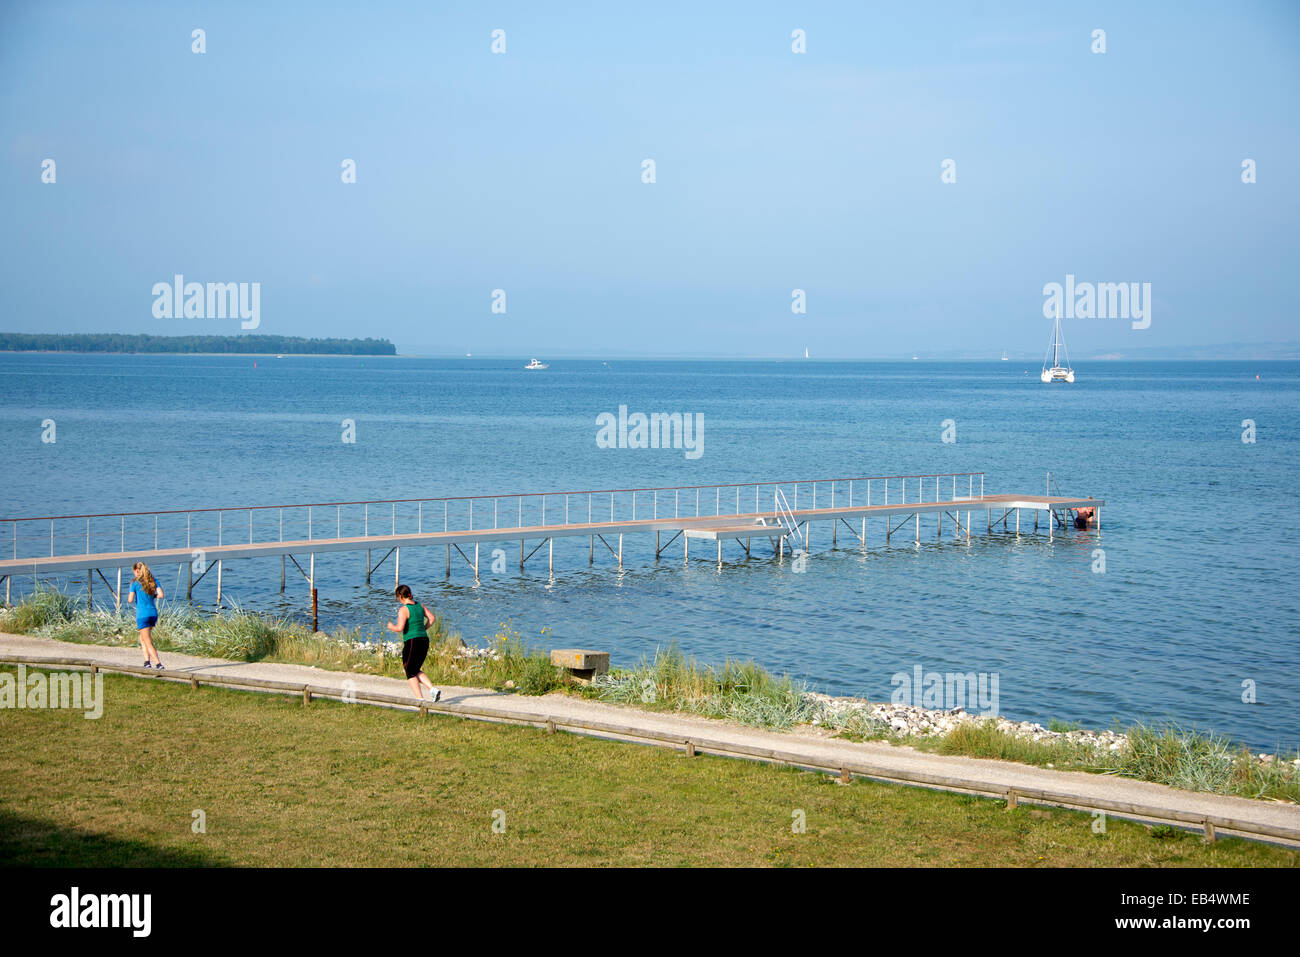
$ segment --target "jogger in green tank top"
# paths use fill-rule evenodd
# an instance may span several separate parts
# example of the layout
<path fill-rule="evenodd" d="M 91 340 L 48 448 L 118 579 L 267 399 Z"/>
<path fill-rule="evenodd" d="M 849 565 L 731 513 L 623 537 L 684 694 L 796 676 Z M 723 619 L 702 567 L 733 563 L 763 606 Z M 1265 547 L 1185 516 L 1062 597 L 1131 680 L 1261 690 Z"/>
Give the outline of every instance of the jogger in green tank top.
<path fill-rule="evenodd" d="M 405 675 L 416 698 L 423 698 L 422 688 L 428 688 L 433 701 L 439 701 L 441 693 L 421 669 L 429 650 L 428 628 L 434 627 L 435 617 L 427 608 L 415 601 L 408 586 L 399 584 L 394 593 L 401 605 L 396 622 L 389 622 L 386 627 L 390 630 L 403 636 L 402 658 Z"/>

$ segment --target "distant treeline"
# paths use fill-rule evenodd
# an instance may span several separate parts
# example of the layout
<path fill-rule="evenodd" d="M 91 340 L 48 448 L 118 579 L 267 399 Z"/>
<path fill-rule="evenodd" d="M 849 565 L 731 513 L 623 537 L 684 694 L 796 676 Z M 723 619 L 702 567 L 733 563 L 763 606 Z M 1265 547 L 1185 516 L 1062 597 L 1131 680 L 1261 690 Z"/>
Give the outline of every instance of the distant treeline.
<path fill-rule="evenodd" d="M 396 346 L 385 339 L 308 338 L 266 335 L 213 336 L 192 335 L 170 336 L 113 334 L 38 334 L 0 333 L 0 351 L 103 353 L 184 353 L 396 355 Z"/>

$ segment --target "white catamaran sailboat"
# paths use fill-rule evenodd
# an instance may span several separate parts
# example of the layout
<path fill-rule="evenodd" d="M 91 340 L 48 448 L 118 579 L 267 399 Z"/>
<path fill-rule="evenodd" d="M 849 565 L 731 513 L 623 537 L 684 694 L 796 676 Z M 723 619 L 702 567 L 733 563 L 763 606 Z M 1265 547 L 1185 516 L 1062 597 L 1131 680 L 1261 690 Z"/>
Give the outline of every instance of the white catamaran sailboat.
<path fill-rule="evenodd" d="M 1045 383 L 1060 382 L 1074 383 L 1075 375 L 1069 363 L 1068 356 L 1061 333 L 1060 321 L 1059 317 L 1054 320 L 1053 337 L 1048 349 L 1044 362 L 1041 374 L 1041 381 Z M 1064 365 L 1060 364 L 1064 358 Z"/>

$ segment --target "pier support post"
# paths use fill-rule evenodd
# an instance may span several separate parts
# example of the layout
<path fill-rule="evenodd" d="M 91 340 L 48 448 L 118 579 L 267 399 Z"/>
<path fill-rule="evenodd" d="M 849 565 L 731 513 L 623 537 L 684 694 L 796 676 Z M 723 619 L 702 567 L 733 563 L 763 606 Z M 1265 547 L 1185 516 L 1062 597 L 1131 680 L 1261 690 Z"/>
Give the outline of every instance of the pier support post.
<path fill-rule="evenodd" d="M 915 542 L 919 547 L 919 521 L 920 515 L 918 511 L 915 515 Z"/>
<path fill-rule="evenodd" d="M 400 584 L 400 548 L 394 548 L 394 554 L 395 562 L 394 566 L 395 570 L 395 586 Z"/>
<path fill-rule="evenodd" d="M 94 569 L 87 569 L 87 612 L 93 612 L 93 579 Z"/>
<path fill-rule="evenodd" d="M 553 537 L 548 540 L 548 574 L 553 578 Z"/>
<path fill-rule="evenodd" d="M 1016 507 L 1016 533 L 1018 537 L 1020 533 L 1020 509 Z"/>
<path fill-rule="evenodd" d="M 971 512 L 969 509 L 966 514 L 966 533 L 967 541 L 969 544 L 971 533 L 970 527 L 971 523 Z"/>
<path fill-rule="evenodd" d="M 720 536 L 717 540 L 717 559 L 718 569 L 721 570 L 722 566 L 722 540 Z"/>
<path fill-rule="evenodd" d="M 450 546 L 449 544 L 445 546 L 445 579 L 449 579 L 450 571 Z M 521 569 L 522 567 L 522 561 L 521 563 Z"/>
<path fill-rule="evenodd" d="M 116 583 L 117 581 L 117 588 L 115 596 L 115 610 L 120 612 L 121 606 L 121 577 L 122 571 L 120 567 L 117 570 Z"/>
<path fill-rule="evenodd" d="M 193 567 L 192 562 L 186 562 L 186 597 L 189 601 L 192 597 L 192 589 L 193 585 L 192 572 Z"/>
<path fill-rule="evenodd" d="M 217 563 L 217 607 L 220 608 L 222 600 L 223 570 L 223 562 L 219 559 Z"/>
<path fill-rule="evenodd" d="M 684 550 L 684 564 L 689 561 L 689 538 L 684 532 L 682 533 Z"/>
<path fill-rule="evenodd" d="M 938 513 L 937 540 L 940 541 L 942 540 L 942 523 L 943 515 L 942 511 Z"/>
<path fill-rule="evenodd" d="M 986 534 L 991 534 L 991 508 L 986 511 Z"/>
<path fill-rule="evenodd" d="M 655 535 L 655 557 L 656 561 L 660 558 L 660 532 L 656 530 Z"/>
<path fill-rule="evenodd" d="M 839 521 L 837 517 L 833 522 L 832 550 L 837 549 L 837 534 Z"/>
<path fill-rule="evenodd" d="M 866 520 L 865 515 L 862 519 L 862 529 L 861 540 L 864 553 L 866 550 Z"/>
<path fill-rule="evenodd" d="M 618 568 L 622 571 L 623 565 L 623 535 L 621 532 L 619 535 L 618 564 Z"/>
<path fill-rule="evenodd" d="M 315 591 L 316 587 L 315 583 L 314 566 L 314 560 L 315 558 L 314 553 L 310 553 L 309 560 L 309 585 L 311 590 Z"/>
<path fill-rule="evenodd" d="M 282 594 L 285 590 L 285 583 L 286 561 L 285 557 L 282 553 L 281 558 L 280 591 Z"/>
<path fill-rule="evenodd" d="M 365 582 L 368 586 L 371 581 L 371 549 L 366 549 L 365 558 L 366 556 L 366 571 Z"/>
<path fill-rule="evenodd" d="M 520 541 L 520 556 L 519 567 L 522 573 L 525 566 L 525 562 L 524 547 L 525 543 L 522 538 Z"/>
<path fill-rule="evenodd" d="M 477 541 L 475 544 L 474 571 L 475 575 L 475 584 L 479 583 L 479 544 Z"/>
<path fill-rule="evenodd" d="M 594 564 L 594 536 L 589 536 L 589 566 Z M 656 553 L 656 558 L 658 557 Z"/>

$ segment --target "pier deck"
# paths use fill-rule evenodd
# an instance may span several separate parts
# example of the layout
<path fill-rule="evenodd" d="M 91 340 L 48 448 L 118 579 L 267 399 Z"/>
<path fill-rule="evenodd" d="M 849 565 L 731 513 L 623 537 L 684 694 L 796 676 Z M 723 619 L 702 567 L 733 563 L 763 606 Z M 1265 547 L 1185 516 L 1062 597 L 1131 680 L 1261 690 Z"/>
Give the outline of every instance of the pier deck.
<path fill-rule="evenodd" d="M 597 538 L 622 564 L 624 536 L 654 533 L 656 559 L 680 537 L 683 559 L 690 559 L 690 540 L 715 542 L 719 566 L 724 540 L 735 540 L 749 554 L 752 541 L 768 541 L 779 558 L 788 550 L 810 550 L 814 523 L 830 524 L 832 548 L 845 529 L 863 549 L 868 545 L 868 522 L 880 519 L 882 544 L 889 544 L 910 522 L 916 543 L 921 541 L 921 517 L 937 518 L 937 537 L 942 540 L 946 515 L 951 537 L 971 538 L 972 514 L 985 512 L 987 534 L 996 523 L 1021 531 L 1021 512 L 1033 513 L 1035 530 L 1044 517 L 1049 537 L 1076 508 L 1095 508 L 1097 530 L 1103 500 L 1031 494 L 983 494 L 983 473 L 951 473 L 939 475 L 877 477 L 796 482 L 524 494 L 409 500 L 0 519 L 0 527 L 11 525 L 12 556 L 0 561 L 0 575 L 6 583 L 6 601 L 12 578 L 86 571 L 89 583 L 96 574 L 120 602 L 120 572 L 138 561 L 160 566 L 175 563 L 187 568 L 187 594 L 215 564 L 220 599 L 221 564 L 230 560 L 281 557 L 284 589 L 284 559 L 291 561 L 315 588 L 314 555 L 348 551 L 385 552 L 377 566 L 366 562 L 367 578 L 392 555 L 395 579 L 400 576 L 401 549 L 443 546 L 446 576 L 451 574 L 453 548 L 479 577 L 478 549 L 485 543 L 519 542 L 521 568 L 544 545 L 548 545 L 548 568 L 553 570 L 553 544 L 556 538 L 589 538 L 589 564 L 594 562 Z M 362 534 L 344 534 L 344 508 L 349 510 L 349 525 L 356 525 L 356 510 L 364 509 Z M 20 555 L 20 543 L 44 542 L 48 525 L 48 553 Z M 398 531 L 398 506 L 408 527 L 412 505 L 419 514 L 415 530 Z M 480 517 L 491 502 L 492 527 L 474 526 L 476 501 Z M 116 547 L 93 549 L 94 534 L 103 540 L 107 524 Z M 260 540 L 269 516 L 278 517 L 276 536 Z M 240 541 L 231 541 L 230 515 L 239 517 Z M 442 529 L 424 527 L 441 505 Z M 808 506 L 798 507 L 800 490 L 812 488 Z M 318 534 L 322 515 L 337 534 Z M 104 578 L 104 570 L 119 572 L 116 586 Z M 513 507 L 504 511 L 514 522 L 501 523 L 503 500 Z M 586 506 L 573 521 L 573 498 Z M 370 512 L 387 506 L 391 514 L 374 519 Z M 185 518 L 184 541 L 166 540 L 179 538 L 179 517 Z M 376 521 L 390 526 L 384 531 L 371 530 Z M 960 489 L 958 478 L 968 479 L 968 489 Z M 79 545 L 85 548 L 67 547 L 71 535 Z M 306 557 L 305 570 L 294 556 Z M 794 507 L 786 505 L 792 488 Z"/>

